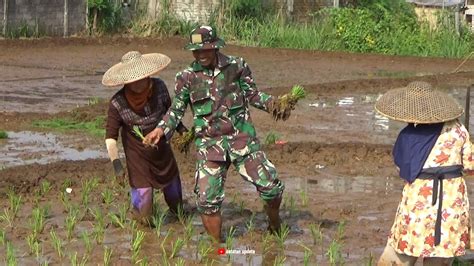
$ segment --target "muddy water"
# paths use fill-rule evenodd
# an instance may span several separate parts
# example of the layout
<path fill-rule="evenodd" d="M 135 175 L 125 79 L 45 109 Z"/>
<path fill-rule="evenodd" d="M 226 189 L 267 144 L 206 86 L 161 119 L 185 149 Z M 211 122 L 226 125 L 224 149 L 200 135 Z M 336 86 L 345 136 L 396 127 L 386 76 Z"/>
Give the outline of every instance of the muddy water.
<path fill-rule="evenodd" d="M 69 141 L 62 139 L 57 135 L 50 133 L 46 133 L 27 131 L 22 131 L 20 132 L 7 132 L 8 138 L 0 142 L 0 166 L 2 168 L 35 163 L 44 164 L 52 162 L 67 160 L 81 160 L 101 158 L 106 158 L 107 155 L 105 149 L 97 150 L 87 148 L 79 150 L 71 147 L 70 145 L 71 139 Z M 79 142 L 81 141 L 75 138 L 74 142 Z"/>

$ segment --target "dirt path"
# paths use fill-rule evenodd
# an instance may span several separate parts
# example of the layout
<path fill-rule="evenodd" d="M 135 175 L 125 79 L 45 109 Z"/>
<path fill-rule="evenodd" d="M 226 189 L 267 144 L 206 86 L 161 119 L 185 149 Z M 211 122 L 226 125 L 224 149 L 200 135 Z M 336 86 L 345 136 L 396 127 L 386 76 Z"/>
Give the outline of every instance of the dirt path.
<path fill-rule="evenodd" d="M 286 195 L 282 215 L 291 228 L 284 247 L 287 264 L 301 264 L 304 259 L 304 245 L 312 251 L 311 261 L 325 266 L 329 258 L 325 255 L 333 239 L 342 246 L 341 255 L 348 265 L 360 265 L 371 258 L 378 258 L 385 243 L 401 193 L 402 184 L 391 161 L 391 146 L 402 124 L 391 122 L 373 112 L 373 104 L 380 94 L 391 88 L 402 86 L 415 79 L 426 80 L 446 91 L 464 104 L 466 87 L 474 83 L 474 60 L 469 60 L 457 73 L 451 74 L 460 64 L 461 60 L 388 56 L 240 47 L 229 45 L 222 52 L 244 57 L 249 64 L 260 89 L 275 94 L 282 93 L 295 84 L 303 84 L 310 94 L 299 105 L 287 122 L 277 123 L 270 120 L 268 114 L 253 109 L 252 115 L 260 139 L 264 140 L 266 135 L 273 131 L 289 144 L 264 146 L 269 158 L 274 162 L 286 184 Z M 138 50 L 144 53 L 161 52 L 170 56 L 174 62 L 160 75 L 172 89 L 174 75 L 192 61 L 191 53 L 182 49 L 186 40 L 180 39 L 70 39 L 14 40 L 0 41 L 0 129 L 13 132 L 34 131 L 49 131 L 32 126 L 32 122 L 37 120 L 70 116 L 72 111 L 86 120 L 105 113 L 106 103 L 86 105 L 97 98 L 107 99 L 116 91 L 103 88 L 100 83 L 102 73 L 129 50 Z M 84 183 L 88 180 L 98 181 L 88 207 L 115 212 L 127 199 L 127 194 L 113 183 L 111 168 L 106 158 L 89 159 L 80 161 L 55 161 L 53 157 L 49 163 L 10 167 L 0 170 L 0 205 L 4 208 L 8 207 L 7 189 L 11 188 L 22 196 L 24 203 L 15 220 L 19 226 L 10 227 L 0 219 L 3 230 L 18 252 L 20 264 L 35 263 L 35 256 L 29 253 L 25 239 L 30 229 L 29 221 L 32 208 L 38 203 L 52 205 L 51 212 L 46 221 L 46 228 L 39 238 L 43 248 L 41 259 L 56 264 L 62 263 L 53 248 L 48 230 L 55 229 L 62 238 L 66 236 L 64 220 L 68 214 L 60 199 L 65 181 L 75 192 L 70 197 L 73 203 L 80 204 L 83 200 Z M 264 230 L 266 222 L 254 189 L 231 171 L 226 186 L 226 199 L 224 207 L 224 230 L 234 226 L 236 230 L 234 247 L 255 249 L 257 254 L 251 256 L 235 255 L 230 259 L 237 265 L 262 264 L 271 265 L 282 254 L 276 242 L 270 251 L 266 250 Z M 130 265 L 130 233 L 107 223 L 105 242 L 89 253 L 89 262 L 103 260 L 103 245 L 115 248 L 114 264 Z M 79 150 L 103 150 L 103 140 L 78 132 L 66 134 L 53 132 L 63 147 Z M 160 238 L 155 239 L 151 229 L 143 229 L 147 234 L 142 253 L 155 262 L 163 262 L 163 256 L 156 253 L 156 243 L 160 243 L 169 228 L 175 231 L 174 240 L 185 233 L 179 224 L 167 223 Z M 194 157 L 177 154 L 189 210 L 193 209 L 193 185 Z M 196 238 L 205 231 L 196 216 L 194 221 L 196 237 L 178 254 L 189 264 L 199 264 L 202 260 L 194 255 L 198 249 Z M 0 147 L 4 157 L 26 156 L 21 145 L 8 140 L 1 140 Z M 73 233 L 78 240 L 83 231 L 93 231 L 94 217 L 84 208 L 84 216 Z M 77 251 L 80 256 L 87 253 L 80 241 L 64 242 L 65 252 Z M 116 194 L 114 204 L 106 206 L 100 194 L 111 188 Z M 319 225 L 322 233 L 322 243 L 312 239 L 311 224 Z M 250 234 L 246 225 L 254 213 L 255 233 Z M 52 188 L 43 194 L 38 192 L 46 180 Z M 46 157 L 42 150 L 29 157 Z M 472 198 L 474 185 L 469 179 L 468 184 Z M 0 246 L 0 254 L 6 254 L 6 246 Z M 185 123 L 190 124 L 189 113 L 185 118 Z"/>

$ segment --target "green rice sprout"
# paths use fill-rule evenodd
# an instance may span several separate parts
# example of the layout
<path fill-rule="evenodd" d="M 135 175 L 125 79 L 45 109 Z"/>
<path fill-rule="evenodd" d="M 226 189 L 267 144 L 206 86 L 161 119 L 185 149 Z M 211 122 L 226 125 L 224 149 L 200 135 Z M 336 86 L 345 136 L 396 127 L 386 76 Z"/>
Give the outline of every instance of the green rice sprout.
<path fill-rule="evenodd" d="M 134 134 L 138 137 L 143 141 L 145 138 L 145 137 L 142 132 L 141 128 L 137 125 L 134 125 L 132 128 Z"/>
<path fill-rule="evenodd" d="M 111 264 L 111 262 L 113 251 L 112 249 L 106 246 L 104 246 L 104 253 L 103 260 L 104 266 L 110 266 Z"/>
<path fill-rule="evenodd" d="M 77 207 L 73 206 L 69 208 L 68 213 L 68 214 L 65 219 L 65 223 L 67 235 L 67 239 L 70 240 L 71 240 L 73 235 L 75 226 L 80 219 L 79 214 L 79 210 Z"/>
<path fill-rule="evenodd" d="M 263 248 L 263 252 L 264 254 L 268 252 L 273 246 L 272 239 L 273 241 L 273 235 L 267 232 L 262 235 Z"/>
<path fill-rule="evenodd" d="M 45 196 L 51 189 L 51 183 L 49 181 L 45 180 L 41 182 L 40 187 L 40 194 L 41 196 Z"/>
<path fill-rule="evenodd" d="M 32 233 L 28 235 L 26 239 L 30 252 L 30 254 L 35 254 L 37 259 L 39 256 L 41 252 L 41 246 L 37 238 L 37 236 L 33 233 Z"/>
<path fill-rule="evenodd" d="M 231 226 L 227 235 L 226 238 L 225 242 L 226 246 L 227 249 L 231 249 L 233 248 L 234 238 L 234 237 L 236 230 L 233 226 Z"/>
<path fill-rule="evenodd" d="M 300 243 L 299 244 L 300 246 L 304 248 L 304 253 L 303 264 L 304 266 L 308 266 L 310 261 L 310 259 L 313 253 L 311 250 L 311 249 Z"/>
<path fill-rule="evenodd" d="M 302 207 L 307 207 L 308 202 L 308 198 L 307 193 L 305 189 L 302 189 L 300 193 L 301 203 Z"/>
<path fill-rule="evenodd" d="M 178 237 L 174 243 L 172 243 L 172 247 L 171 249 L 172 251 L 169 257 L 171 259 L 176 257 L 181 250 L 184 245 L 184 240 Z"/>
<path fill-rule="evenodd" d="M 185 260 L 182 258 L 178 258 L 175 264 L 177 266 L 184 266 L 185 264 Z"/>
<path fill-rule="evenodd" d="M 312 222 L 309 226 L 310 231 L 313 239 L 313 244 L 316 245 L 322 243 L 322 233 L 320 229 L 320 224 L 317 225 L 313 223 Z"/>
<path fill-rule="evenodd" d="M 106 206 L 110 206 L 110 205 L 113 201 L 113 191 L 108 188 L 106 188 L 101 194 L 103 202 Z"/>
<path fill-rule="evenodd" d="M 212 252 L 213 248 L 210 243 L 210 242 L 200 237 L 198 241 L 198 246 L 197 244 L 198 249 L 197 250 L 199 256 L 200 254 L 200 263 L 203 263 L 204 258 L 208 258 L 206 257 Z"/>
<path fill-rule="evenodd" d="M 343 221 L 339 222 L 337 228 L 337 238 L 338 240 L 342 240 L 344 237 L 345 228 L 346 222 L 344 219 Z"/>
<path fill-rule="evenodd" d="M 132 240 L 131 247 L 132 245 L 132 259 L 133 263 L 137 263 L 140 261 L 138 260 L 140 253 L 141 247 L 145 236 L 145 232 L 138 230 L 134 236 Z"/>
<path fill-rule="evenodd" d="M 184 239 L 186 243 L 188 243 L 189 239 L 190 241 L 194 233 L 193 218 L 193 217 L 191 214 L 186 220 L 188 221 L 185 224 L 185 239 Z"/>
<path fill-rule="evenodd" d="M 113 225 L 116 227 L 124 229 L 125 227 L 125 220 L 120 217 L 120 215 L 115 213 L 109 213 L 108 216 L 110 219 Z"/>
<path fill-rule="evenodd" d="M 252 232 L 254 230 L 255 226 L 254 217 L 255 219 L 255 213 L 251 213 L 253 214 L 251 215 L 249 220 L 247 221 L 246 226 L 248 232 Z"/>
<path fill-rule="evenodd" d="M 158 238 L 161 236 L 161 229 L 165 218 L 167 213 L 165 212 L 157 212 L 153 215 L 152 220 L 152 221 L 154 225 L 154 229 Z"/>
<path fill-rule="evenodd" d="M 7 265 L 11 266 L 15 266 L 18 265 L 17 260 L 15 255 L 15 251 L 13 246 L 11 242 L 7 242 L 6 245 L 6 259 Z"/>
<path fill-rule="evenodd" d="M 36 236 L 42 233 L 44 229 L 46 217 L 49 211 L 47 207 L 42 208 L 40 207 L 36 207 L 32 210 L 32 214 L 29 221 L 30 227 L 35 235 Z"/>
<path fill-rule="evenodd" d="M 87 255 L 84 255 L 79 262 L 78 257 L 78 255 L 76 251 L 74 254 L 69 256 L 70 260 L 72 266 L 83 266 L 87 264 L 88 259 Z"/>
<path fill-rule="evenodd" d="M 0 229 L 0 242 L 2 246 L 4 246 L 6 242 L 6 232 L 2 229 Z"/>
<path fill-rule="evenodd" d="M 279 254 L 279 255 L 275 257 L 274 264 L 272 265 L 277 266 L 281 266 L 285 265 L 286 258 L 287 257 L 283 255 L 285 254 Z"/>
<path fill-rule="evenodd" d="M 290 230 L 289 226 L 285 223 L 284 223 L 280 226 L 280 230 L 275 234 L 275 238 L 279 246 L 283 249 L 284 247 L 284 243 L 286 240 L 289 234 Z"/>
<path fill-rule="evenodd" d="M 64 257 L 63 245 L 62 241 L 58 236 L 54 230 L 53 230 L 49 232 L 51 233 L 50 234 L 53 245 L 53 247 L 57 253 L 60 259 Z"/>
<path fill-rule="evenodd" d="M 191 144 L 195 139 L 195 129 L 193 126 L 192 128 L 184 133 L 173 138 L 173 142 L 175 146 L 181 153 L 188 154 Z"/>
<path fill-rule="evenodd" d="M 10 210 L 6 208 L 3 210 L 3 214 L 0 215 L 0 221 L 2 222 L 6 222 L 7 224 L 7 226 L 11 227 L 13 226 L 14 216 L 11 210 Z"/>
<path fill-rule="evenodd" d="M 296 101 L 297 101 L 306 97 L 306 92 L 304 88 L 302 86 L 298 85 L 294 85 L 291 90 L 290 97 Z"/>
<path fill-rule="evenodd" d="M 8 196 L 10 204 L 10 210 L 12 211 L 12 215 L 14 219 L 17 215 L 21 205 L 21 196 L 18 196 L 14 191 L 10 190 L 8 193 Z"/>
<path fill-rule="evenodd" d="M 91 254 L 92 250 L 92 242 L 90 238 L 90 235 L 86 232 L 88 231 L 83 231 L 81 234 L 81 239 L 83 240 L 86 250 L 87 254 Z"/>
<path fill-rule="evenodd" d="M 291 194 L 289 201 L 290 201 L 290 205 L 289 212 L 290 217 L 293 216 L 294 213 L 296 209 L 296 206 L 294 197 Z"/>
<path fill-rule="evenodd" d="M 326 254 L 328 256 L 329 262 L 332 265 L 342 265 L 344 261 L 342 255 L 342 245 L 335 240 L 333 240 L 330 244 L 330 245 Z"/>

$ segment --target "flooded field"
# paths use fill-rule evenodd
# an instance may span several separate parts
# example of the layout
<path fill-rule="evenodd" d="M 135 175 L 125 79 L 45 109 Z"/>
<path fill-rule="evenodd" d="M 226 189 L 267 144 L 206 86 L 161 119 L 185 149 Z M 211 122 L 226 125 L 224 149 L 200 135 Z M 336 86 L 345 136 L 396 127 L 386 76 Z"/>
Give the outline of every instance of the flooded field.
<path fill-rule="evenodd" d="M 280 145 L 265 143 L 264 148 L 286 185 L 281 215 L 288 228 L 280 238 L 266 234 L 266 216 L 253 186 L 245 183 L 232 168 L 226 182 L 226 197 L 223 208 L 225 243 L 215 244 L 208 240 L 194 204 L 194 156 L 176 153 L 182 179 L 187 214 L 176 218 L 167 215 L 164 201 L 160 192 L 155 195 L 157 209 L 154 217 L 160 226 L 152 228 L 133 222 L 130 215 L 128 189 L 120 186 L 115 180 L 102 137 L 78 130 L 64 131 L 37 126 L 38 121 L 76 118 L 86 122 L 105 115 L 106 101 L 117 89 L 106 89 L 100 84 L 101 74 L 127 51 L 161 52 L 169 55 L 174 61 L 161 75 L 172 92 L 174 74 L 191 62 L 191 54 L 181 49 L 184 39 L 48 39 L 43 40 L 0 41 L 0 130 L 6 131 L 9 137 L 0 141 L 0 247 L 0 265 L 14 261 L 21 265 L 70 265 L 83 262 L 87 265 L 107 264 L 114 265 L 201 265 L 205 264 L 258 265 L 326 265 L 334 264 L 357 265 L 373 265 L 382 251 L 400 198 L 403 185 L 392 162 L 391 149 L 397 134 L 404 124 L 390 121 L 374 112 L 373 106 L 378 97 L 391 88 L 404 86 L 410 81 L 419 79 L 428 81 L 455 97 L 463 106 L 466 101 L 466 90 L 474 81 L 474 62 L 468 60 L 459 73 L 451 73 L 462 61 L 454 60 L 253 48 L 231 46 L 224 48 L 223 53 L 243 56 L 248 62 L 261 89 L 276 95 L 285 92 L 294 84 L 304 85 L 309 95 L 299 103 L 289 120 L 283 123 L 270 120 L 268 114 L 255 109 L 251 111 L 259 137 L 264 142 L 267 134 L 275 134 L 287 144 Z M 474 179 L 467 177 L 469 196 L 474 196 Z M 226 248 L 228 254 L 218 255 L 220 248 Z M 183 121 L 189 126 L 189 112 Z"/>

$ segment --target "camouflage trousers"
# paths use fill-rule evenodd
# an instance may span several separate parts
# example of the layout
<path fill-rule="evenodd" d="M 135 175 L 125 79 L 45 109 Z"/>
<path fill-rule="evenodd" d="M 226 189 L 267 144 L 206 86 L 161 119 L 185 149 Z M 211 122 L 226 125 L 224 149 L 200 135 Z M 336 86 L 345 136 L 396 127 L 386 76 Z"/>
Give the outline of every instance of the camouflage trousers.
<path fill-rule="evenodd" d="M 283 192 L 284 188 L 284 184 L 277 177 L 277 173 L 275 167 L 266 157 L 264 151 L 259 151 L 240 157 L 233 161 L 218 161 L 198 160 L 196 164 L 195 187 L 194 191 L 197 196 L 197 205 L 199 213 L 210 214 L 218 212 L 224 199 L 225 194 L 224 189 L 224 185 L 226 177 L 230 164 L 233 164 L 243 179 L 253 184 L 256 188 L 261 199 L 268 201 L 280 196 Z"/>

